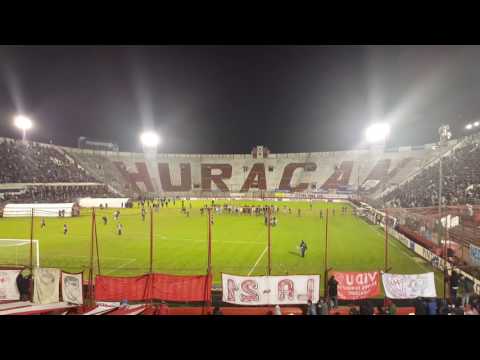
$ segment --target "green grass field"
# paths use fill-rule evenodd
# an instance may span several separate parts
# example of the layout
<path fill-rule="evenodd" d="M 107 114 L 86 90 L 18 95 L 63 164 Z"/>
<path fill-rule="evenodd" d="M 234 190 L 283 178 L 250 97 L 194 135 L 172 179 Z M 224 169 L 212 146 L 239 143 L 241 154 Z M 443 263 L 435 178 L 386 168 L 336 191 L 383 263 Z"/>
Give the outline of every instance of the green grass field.
<path fill-rule="evenodd" d="M 274 202 L 281 210 L 278 216 L 278 225 L 272 228 L 272 274 L 324 274 L 325 222 L 325 208 L 336 209 L 334 217 L 330 212 L 328 228 L 329 256 L 329 266 L 340 271 L 355 271 L 382 270 L 384 266 L 384 234 L 381 228 L 370 225 L 353 215 L 342 215 L 340 209 L 345 204 L 316 202 L 311 210 L 308 202 Z M 207 267 L 207 215 L 200 216 L 200 208 L 208 201 L 192 201 L 192 209 L 189 218 L 180 212 L 181 200 L 154 213 L 154 271 L 174 274 L 205 274 Z M 215 284 L 219 284 L 222 272 L 240 275 L 265 275 L 267 270 L 267 228 L 264 224 L 263 216 L 218 214 L 214 216 L 212 228 L 212 263 Z M 113 218 L 113 209 L 97 210 L 97 228 L 101 271 L 102 275 L 133 275 L 147 272 L 149 267 L 150 214 L 142 221 L 139 208 L 136 203 L 134 209 L 121 209 L 120 221 L 124 227 L 124 235 L 116 235 L 116 223 Z M 46 228 L 40 229 L 40 218 L 35 218 L 34 238 L 40 241 L 40 265 L 46 267 L 59 267 L 66 271 L 76 272 L 88 269 L 89 263 L 91 228 L 91 210 L 82 210 L 81 216 L 72 218 L 46 218 Z M 390 272 L 410 274 L 433 271 L 428 264 L 392 237 L 389 243 L 389 260 Z M 0 239 L 30 239 L 30 218 L 0 218 Z M 29 247 L 0 247 L 0 264 L 28 263 Z M 305 258 L 301 258 L 297 247 L 302 239 L 306 241 L 308 248 Z M 440 295 L 443 291 L 442 274 L 436 271 L 437 291 Z M 259 202 L 232 201 L 233 204 L 259 204 Z M 283 205 L 292 208 L 292 215 L 283 211 Z M 67 235 L 63 235 L 63 223 L 68 225 L 69 231 Z M 109 224 L 105 225 L 100 218 L 107 214 Z M 296 216 L 298 207 L 302 210 L 301 217 Z M 323 220 L 318 216 L 321 208 L 324 214 Z M 191 202 L 185 201 L 187 210 Z M 221 205 L 227 201 L 218 201 Z"/>

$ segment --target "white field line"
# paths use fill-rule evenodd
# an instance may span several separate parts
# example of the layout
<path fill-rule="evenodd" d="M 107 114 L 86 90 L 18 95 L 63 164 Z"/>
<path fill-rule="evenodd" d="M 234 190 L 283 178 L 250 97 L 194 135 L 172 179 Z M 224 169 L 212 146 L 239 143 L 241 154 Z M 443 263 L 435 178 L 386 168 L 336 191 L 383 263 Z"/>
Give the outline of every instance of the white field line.
<path fill-rule="evenodd" d="M 105 273 L 105 275 L 107 275 L 115 272 L 120 269 L 125 267 L 136 261 L 137 260 L 133 258 L 131 259 L 129 260 L 131 261 L 128 261 L 114 269 L 110 271 Z"/>
<path fill-rule="evenodd" d="M 429 270 L 427 271 L 431 271 L 431 267 L 426 260 L 422 258 L 414 252 L 409 249 L 408 249 L 403 245 L 399 243 L 397 239 L 393 238 L 396 240 L 394 241 L 389 241 L 389 244 L 392 244 L 404 254 L 410 258 L 419 265 L 423 268 Z M 373 225 L 367 223 L 368 227 L 374 232 L 380 235 L 380 234 L 377 228 Z M 414 260 L 418 259 L 417 258 L 423 261 L 420 262 Z M 393 237 L 393 235 L 390 236 Z"/>
<path fill-rule="evenodd" d="M 249 272 L 247 276 L 250 276 L 252 272 L 253 272 L 255 268 L 263 257 L 265 253 L 266 253 L 268 249 L 268 245 L 267 245 L 264 250 L 259 257 Z"/>
<path fill-rule="evenodd" d="M 49 257 L 59 257 L 82 258 L 90 258 L 90 256 L 82 256 L 76 255 L 60 254 L 56 253 L 50 254 L 47 253 Z M 105 257 L 101 256 L 101 259 L 118 260 L 132 260 L 133 258 L 114 257 Z"/>

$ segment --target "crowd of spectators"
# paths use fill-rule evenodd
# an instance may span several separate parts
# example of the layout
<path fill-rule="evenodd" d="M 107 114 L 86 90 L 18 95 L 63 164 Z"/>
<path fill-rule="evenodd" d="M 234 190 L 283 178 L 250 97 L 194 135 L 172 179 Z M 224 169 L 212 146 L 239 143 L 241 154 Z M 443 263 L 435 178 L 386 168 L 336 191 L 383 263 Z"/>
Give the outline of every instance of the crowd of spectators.
<path fill-rule="evenodd" d="M 110 191 L 107 185 L 71 186 L 54 186 L 48 185 L 46 186 L 41 185 L 37 186 L 28 186 L 26 190 L 19 193 L 6 193 L 2 194 L 3 200 L 5 202 L 17 202 L 21 203 L 30 202 L 34 203 L 37 202 L 48 202 L 52 203 L 73 202 L 82 197 L 95 197 L 99 198 L 106 197 L 116 197 L 116 194 Z"/>
<path fill-rule="evenodd" d="M 442 204 L 449 205 L 480 204 L 480 147 L 478 142 L 473 142 L 461 148 L 455 150 L 449 155 L 442 158 L 442 171 L 443 175 L 442 192 Z M 439 189 L 439 162 L 427 168 L 426 168 L 412 179 L 394 190 L 382 198 L 382 201 L 390 207 L 429 207 L 438 205 Z"/>
<path fill-rule="evenodd" d="M 54 147 L 40 145 L 32 142 L 12 141 L 2 141 L 0 144 L 0 183 L 42 183 L 65 182 L 98 182 L 95 178 L 91 176 L 72 159 L 68 158 Z"/>

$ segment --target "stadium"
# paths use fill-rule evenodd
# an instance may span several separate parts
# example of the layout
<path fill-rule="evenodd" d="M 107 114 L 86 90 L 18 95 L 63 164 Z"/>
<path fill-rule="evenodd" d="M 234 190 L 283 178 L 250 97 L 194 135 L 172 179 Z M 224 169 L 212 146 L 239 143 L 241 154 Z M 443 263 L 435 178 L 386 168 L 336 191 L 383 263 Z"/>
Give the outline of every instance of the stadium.
<path fill-rule="evenodd" d="M 448 124 L 439 127 L 437 141 L 421 145 L 390 147 L 385 143 L 391 129 L 386 122 L 375 123 L 366 129 L 366 146 L 348 150 L 298 153 L 277 152 L 262 144 L 238 154 L 212 153 L 166 153 L 161 150 L 159 135 L 154 130 L 139 135 L 142 151 L 124 152 L 116 143 L 81 137 L 76 147 L 31 140 L 27 135 L 37 120 L 18 113 L 13 122 L 22 134 L 22 138 L 0 137 L 0 315 L 349 315 L 478 314 L 480 285 L 479 186 L 480 134 L 477 121 L 467 125 L 468 134 L 453 138 Z"/>

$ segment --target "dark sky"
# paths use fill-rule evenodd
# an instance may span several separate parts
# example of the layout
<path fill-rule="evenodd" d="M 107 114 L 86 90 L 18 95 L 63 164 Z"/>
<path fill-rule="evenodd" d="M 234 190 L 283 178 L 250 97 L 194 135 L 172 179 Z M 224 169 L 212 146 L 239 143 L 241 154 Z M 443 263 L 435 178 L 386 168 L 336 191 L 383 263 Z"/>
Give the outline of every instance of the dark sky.
<path fill-rule="evenodd" d="M 163 136 L 162 152 L 189 153 L 247 153 L 255 145 L 266 145 L 274 152 L 332 151 L 354 148 L 360 143 L 365 128 L 371 121 L 384 120 L 392 123 L 393 130 L 389 141 L 390 145 L 416 145 L 437 140 L 437 128 L 444 123 L 450 124 L 455 137 L 464 134 L 463 125 L 480 117 L 480 46 L 335 46 L 152 46 L 144 47 L 94 46 L 48 47 L 38 46 L 18 47 L 0 46 L 0 136 L 17 137 L 19 133 L 12 126 L 12 115 L 20 111 L 29 114 L 35 121 L 35 128 L 28 134 L 31 139 L 72 146 L 80 135 L 117 142 L 124 151 L 139 150 L 138 135 L 142 130 L 154 126 Z"/>

